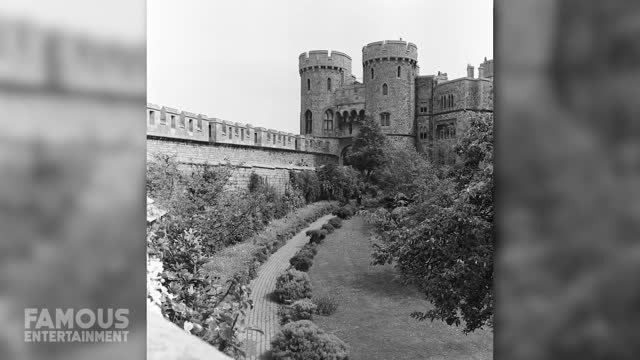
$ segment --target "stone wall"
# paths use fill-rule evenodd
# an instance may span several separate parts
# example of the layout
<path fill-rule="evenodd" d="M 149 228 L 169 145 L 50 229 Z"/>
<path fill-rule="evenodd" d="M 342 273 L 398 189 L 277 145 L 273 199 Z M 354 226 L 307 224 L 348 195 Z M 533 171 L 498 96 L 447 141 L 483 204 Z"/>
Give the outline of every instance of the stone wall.
<path fill-rule="evenodd" d="M 365 109 L 366 113 L 380 122 L 382 113 L 389 113 L 389 126 L 383 125 L 381 130 L 390 137 L 408 135 L 414 136 L 415 132 L 414 126 L 415 120 L 415 79 L 417 72 L 417 48 L 411 43 L 391 41 L 368 44 L 363 49 L 363 63 L 366 104 Z M 405 143 L 405 140 L 398 139 L 397 142 Z M 383 92 L 386 87 L 386 94 Z"/>
<path fill-rule="evenodd" d="M 238 189 L 247 187 L 251 173 L 254 172 L 266 179 L 268 183 L 275 186 L 279 190 L 283 192 L 289 182 L 289 171 L 313 170 L 317 167 L 330 163 L 338 163 L 338 156 L 332 155 L 297 151 L 293 150 L 279 149 L 231 144 L 221 144 L 147 135 L 147 161 L 152 161 L 156 153 L 175 155 L 178 162 L 185 165 L 189 164 L 200 165 L 205 163 L 215 165 L 229 163 L 235 167 L 229 186 Z"/>

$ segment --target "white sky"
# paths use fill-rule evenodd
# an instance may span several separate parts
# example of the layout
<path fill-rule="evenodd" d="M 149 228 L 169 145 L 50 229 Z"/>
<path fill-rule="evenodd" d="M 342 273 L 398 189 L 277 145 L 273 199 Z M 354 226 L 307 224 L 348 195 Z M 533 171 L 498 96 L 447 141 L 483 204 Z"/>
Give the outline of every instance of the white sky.
<path fill-rule="evenodd" d="M 448 73 L 450 79 L 465 76 L 468 62 L 477 68 L 484 58 L 493 58 L 493 0 L 315 0 L 148 0 L 147 5 L 147 47 L 148 101 L 227 120 L 299 133 L 300 81 L 298 70 L 298 57 L 301 52 L 318 49 L 337 50 L 352 56 L 353 75 L 362 78 L 361 52 L 364 45 L 373 41 L 401 39 L 417 44 L 421 76 L 441 71 Z"/>

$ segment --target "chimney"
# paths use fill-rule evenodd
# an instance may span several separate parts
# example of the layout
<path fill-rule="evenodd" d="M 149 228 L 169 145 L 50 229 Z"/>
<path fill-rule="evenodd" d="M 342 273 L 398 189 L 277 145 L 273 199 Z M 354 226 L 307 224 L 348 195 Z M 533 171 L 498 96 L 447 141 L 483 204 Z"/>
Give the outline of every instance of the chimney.
<path fill-rule="evenodd" d="M 478 69 L 479 70 L 478 73 L 478 78 L 483 79 L 484 77 L 484 65 L 480 65 Z"/>
<path fill-rule="evenodd" d="M 474 78 L 475 76 L 475 67 L 469 64 L 467 66 L 467 77 L 470 78 Z"/>

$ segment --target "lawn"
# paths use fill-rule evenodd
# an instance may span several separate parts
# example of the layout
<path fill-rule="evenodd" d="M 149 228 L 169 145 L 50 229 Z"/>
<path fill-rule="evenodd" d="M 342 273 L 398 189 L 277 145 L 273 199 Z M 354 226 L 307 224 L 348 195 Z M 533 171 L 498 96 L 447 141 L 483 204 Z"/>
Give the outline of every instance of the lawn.
<path fill-rule="evenodd" d="M 314 297 L 328 295 L 336 297 L 340 304 L 336 313 L 330 316 L 315 316 L 313 321 L 326 331 L 334 333 L 351 346 L 350 360 L 448 359 L 493 359 L 493 336 L 490 330 L 479 330 L 466 336 L 462 330 L 440 321 L 428 321 L 419 322 L 408 315 L 413 311 L 427 309 L 432 307 L 416 289 L 402 284 L 396 271 L 390 266 L 370 266 L 371 240 L 368 227 L 360 217 L 343 222 L 343 227 L 327 237 L 319 249 L 309 273 L 312 280 Z"/>

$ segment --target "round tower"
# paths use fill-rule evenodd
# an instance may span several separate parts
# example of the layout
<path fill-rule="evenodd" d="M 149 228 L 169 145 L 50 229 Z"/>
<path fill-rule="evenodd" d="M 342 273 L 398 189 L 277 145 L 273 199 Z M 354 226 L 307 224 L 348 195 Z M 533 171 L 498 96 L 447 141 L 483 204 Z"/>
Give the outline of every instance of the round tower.
<path fill-rule="evenodd" d="M 394 142 L 409 146 L 415 146 L 415 133 L 414 129 L 415 117 L 415 78 L 418 74 L 417 59 L 417 48 L 415 44 L 402 41 L 387 40 L 368 44 L 363 49 L 363 77 L 366 100 L 365 109 L 366 115 L 370 116 L 380 124 L 384 133 Z"/>
<path fill-rule="evenodd" d="M 332 119 L 333 128 L 337 127 L 335 111 L 333 107 L 333 94 L 336 89 L 342 86 L 351 74 L 351 58 L 343 52 L 322 50 L 316 50 L 303 53 L 299 56 L 299 71 L 301 78 L 301 102 L 300 125 L 300 133 L 323 137 L 326 119 Z"/>

